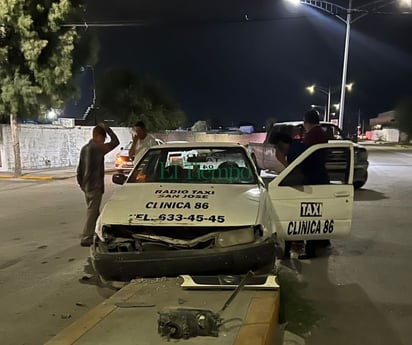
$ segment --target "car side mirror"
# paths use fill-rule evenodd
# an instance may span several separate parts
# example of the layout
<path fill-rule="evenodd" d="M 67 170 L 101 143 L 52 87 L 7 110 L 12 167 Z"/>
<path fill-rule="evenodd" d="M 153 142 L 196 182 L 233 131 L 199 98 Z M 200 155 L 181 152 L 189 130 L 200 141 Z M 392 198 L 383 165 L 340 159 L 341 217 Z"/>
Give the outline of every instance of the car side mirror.
<path fill-rule="evenodd" d="M 114 174 L 112 177 L 112 182 L 115 184 L 123 185 L 127 179 L 127 176 L 123 174 Z"/>

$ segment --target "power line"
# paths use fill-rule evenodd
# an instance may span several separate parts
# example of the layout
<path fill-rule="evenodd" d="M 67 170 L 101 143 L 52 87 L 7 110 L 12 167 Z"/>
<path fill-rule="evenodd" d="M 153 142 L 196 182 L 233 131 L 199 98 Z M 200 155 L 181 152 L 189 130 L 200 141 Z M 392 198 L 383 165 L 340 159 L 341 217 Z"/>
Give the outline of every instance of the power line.
<path fill-rule="evenodd" d="M 246 14 L 241 18 L 229 19 L 219 20 L 221 19 L 211 20 L 188 20 L 164 21 L 151 22 L 142 20 L 137 21 L 119 22 L 114 21 L 112 22 L 109 21 L 105 22 L 78 22 L 63 24 L 60 26 L 65 27 L 83 27 L 87 29 L 89 27 L 93 27 L 97 28 L 102 27 L 132 27 L 155 26 L 162 26 L 185 25 L 199 25 L 222 24 L 230 24 L 256 22 L 269 22 L 285 20 L 296 20 L 309 17 L 305 15 L 299 16 L 290 16 L 270 18 L 251 18 Z"/>

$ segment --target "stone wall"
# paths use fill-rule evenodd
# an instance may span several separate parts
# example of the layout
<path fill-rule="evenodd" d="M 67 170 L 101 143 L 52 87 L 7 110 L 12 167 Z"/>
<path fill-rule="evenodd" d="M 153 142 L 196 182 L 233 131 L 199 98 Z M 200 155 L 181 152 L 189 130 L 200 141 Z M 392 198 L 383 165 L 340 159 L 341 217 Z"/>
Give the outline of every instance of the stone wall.
<path fill-rule="evenodd" d="M 58 126 L 46 125 L 35 125 L 23 124 L 19 125 L 20 145 L 22 168 L 26 170 L 33 169 L 68 167 L 77 165 L 81 147 L 90 140 L 93 126 L 79 126 L 71 128 L 66 128 Z M 208 141 L 217 142 L 233 142 L 243 144 L 250 142 L 263 142 L 265 137 L 265 133 L 244 134 L 240 135 L 228 134 L 210 134 L 199 132 L 169 131 L 160 133 L 153 133 L 154 136 L 165 141 L 175 141 L 204 142 Z M 11 136 L 10 125 L 0 125 L 0 171 L 12 171 L 14 168 L 14 157 Z M 125 146 L 131 139 L 131 133 L 129 128 L 121 127 L 113 128 L 120 141 L 120 147 Z M 118 150 L 117 148 L 106 156 L 106 162 L 114 162 L 114 157 Z"/>

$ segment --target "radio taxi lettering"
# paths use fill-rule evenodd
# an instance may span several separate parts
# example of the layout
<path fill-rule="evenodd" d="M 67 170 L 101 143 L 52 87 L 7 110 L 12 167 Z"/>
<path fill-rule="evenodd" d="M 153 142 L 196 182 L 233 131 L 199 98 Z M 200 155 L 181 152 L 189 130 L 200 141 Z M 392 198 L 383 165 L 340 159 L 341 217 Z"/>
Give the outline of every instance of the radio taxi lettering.
<path fill-rule="evenodd" d="M 321 217 L 322 215 L 322 211 L 323 203 L 315 202 L 301 202 L 300 215 L 302 217 Z"/>
<path fill-rule="evenodd" d="M 155 194 L 188 194 L 189 192 L 189 190 L 175 190 L 171 189 L 173 190 L 155 190 Z"/>
<path fill-rule="evenodd" d="M 324 234 L 329 234 L 333 232 L 334 228 L 334 220 L 306 220 L 302 221 L 290 221 L 288 225 L 287 231 L 288 235 L 314 235 L 323 233 Z"/>
<path fill-rule="evenodd" d="M 179 198 L 188 199 L 208 199 L 208 197 L 215 194 L 215 191 L 211 190 L 181 190 L 170 189 L 166 190 L 155 190 L 155 194 L 158 198 L 169 199 L 175 199 Z"/>

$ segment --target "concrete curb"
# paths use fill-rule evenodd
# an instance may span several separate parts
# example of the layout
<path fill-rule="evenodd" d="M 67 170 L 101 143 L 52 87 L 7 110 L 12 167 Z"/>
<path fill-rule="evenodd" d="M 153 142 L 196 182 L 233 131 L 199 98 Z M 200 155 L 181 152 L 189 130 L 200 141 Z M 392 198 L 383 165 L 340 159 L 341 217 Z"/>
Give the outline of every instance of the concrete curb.
<path fill-rule="evenodd" d="M 7 179 L 26 180 L 40 180 L 38 181 L 45 180 L 62 180 L 71 178 L 76 176 L 77 175 L 63 176 L 52 176 L 46 175 L 42 176 L 36 175 L 24 175 L 16 177 L 13 175 L 0 175 L 0 179 Z"/>
<path fill-rule="evenodd" d="M 272 345 L 274 340 L 275 332 L 278 326 L 278 320 L 280 300 L 280 291 L 278 290 L 273 293 L 274 294 L 269 296 L 264 293 L 258 291 L 252 299 L 247 312 L 246 318 L 240 329 L 234 345 L 247 345 L 251 344 L 258 345 Z"/>
<path fill-rule="evenodd" d="M 232 345 L 272 345 L 274 340 L 275 333 L 278 327 L 278 321 L 280 298 L 280 290 L 276 290 L 271 293 L 267 291 L 256 291 L 249 304 L 244 321 L 237 334 Z M 139 286 L 135 283 L 131 282 L 117 292 L 105 301 L 99 304 L 87 312 L 43 345 L 73 345 L 79 341 L 84 335 L 90 331 L 119 307 L 115 304 L 120 301 L 125 302 L 132 298 L 139 290 Z"/>

